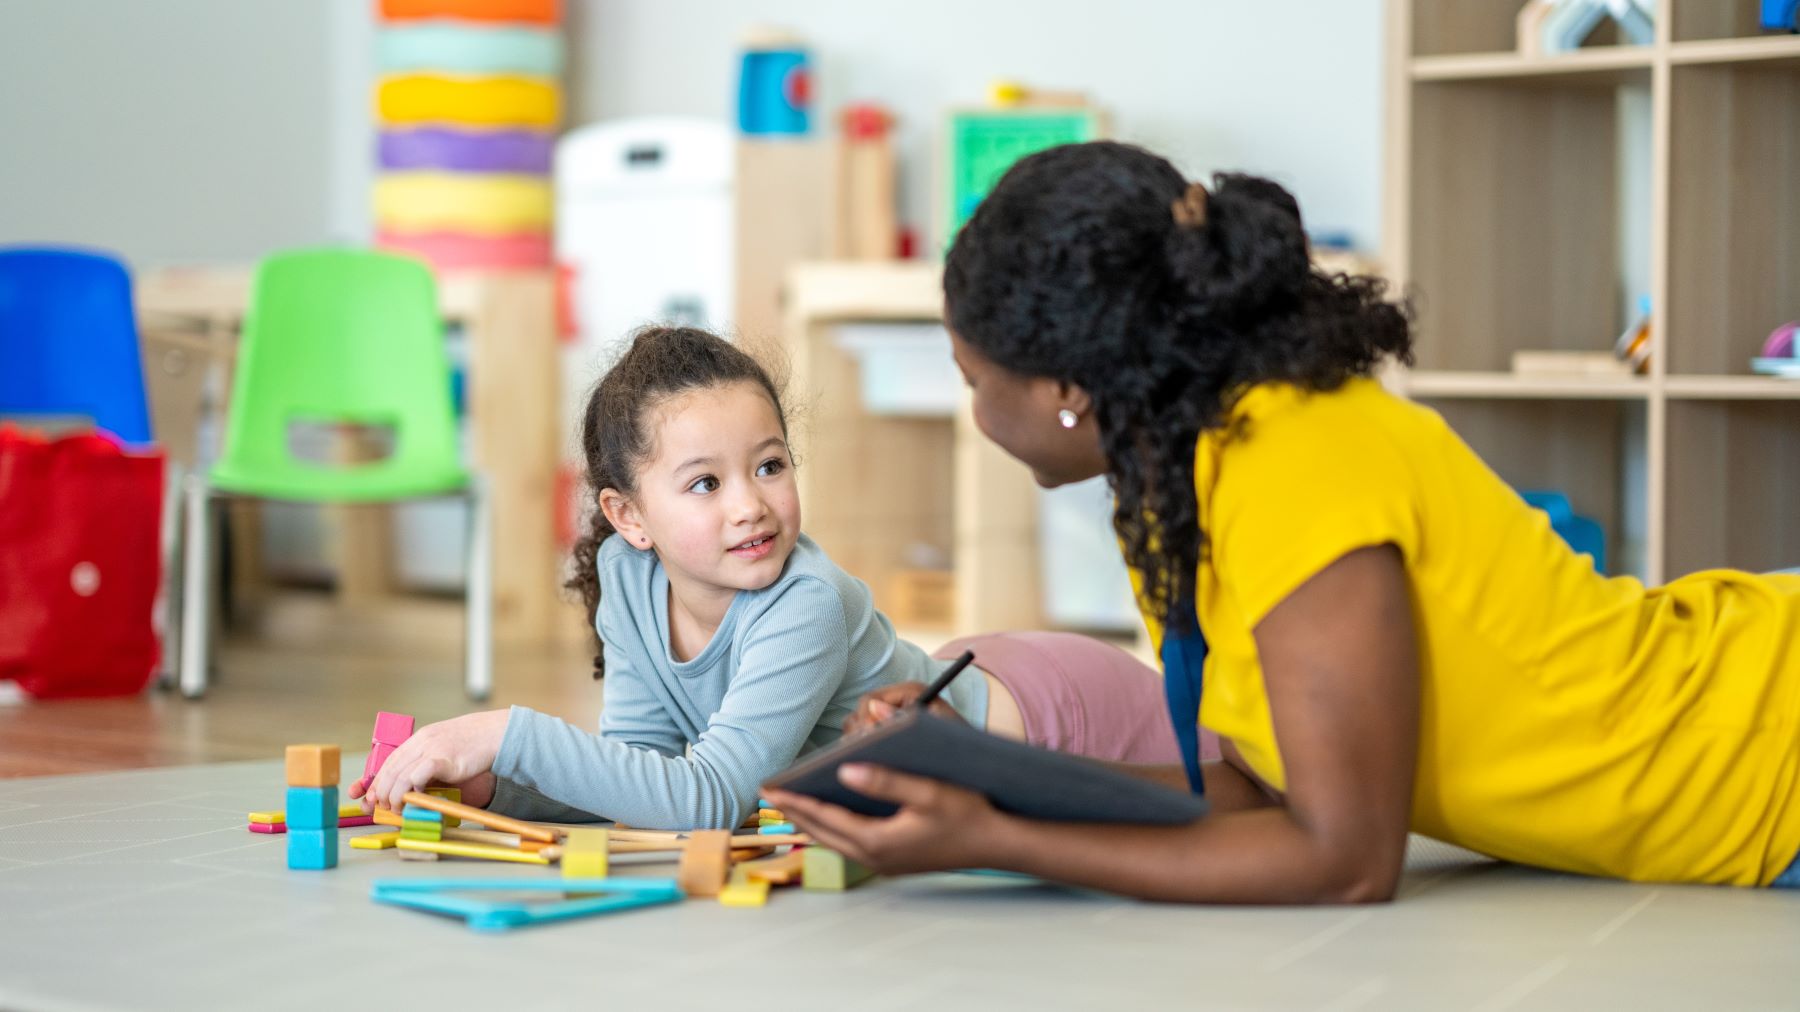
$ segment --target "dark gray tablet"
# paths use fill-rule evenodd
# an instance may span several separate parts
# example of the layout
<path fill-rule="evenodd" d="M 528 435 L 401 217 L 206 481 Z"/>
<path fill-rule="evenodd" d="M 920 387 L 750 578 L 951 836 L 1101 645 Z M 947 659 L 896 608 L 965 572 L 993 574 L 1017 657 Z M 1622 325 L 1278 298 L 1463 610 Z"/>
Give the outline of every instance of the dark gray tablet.
<path fill-rule="evenodd" d="M 837 771 L 846 762 L 868 763 L 945 781 L 983 793 L 1000 811 L 1047 821 L 1128 823 L 1170 825 L 1191 823 L 1209 812 L 1204 798 L 1109 769 L 1093 761 L 986 734 L 966 724 L 913 709 L 869 731 L 808 755 L 768 781 L 766 785 L 821 799 L 865 815 L 886 816 L 896 812 L 896 806 L 858 793 L 838 782 Z"/>

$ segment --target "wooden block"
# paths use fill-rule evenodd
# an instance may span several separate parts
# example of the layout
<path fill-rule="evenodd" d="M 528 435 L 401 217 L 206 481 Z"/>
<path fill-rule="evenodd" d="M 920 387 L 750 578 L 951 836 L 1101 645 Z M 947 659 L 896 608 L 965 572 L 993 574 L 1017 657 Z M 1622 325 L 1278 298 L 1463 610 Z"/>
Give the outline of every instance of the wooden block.
<path fill-rule="evenodd" d="M 414 732 L 415 720 L 411 715 L 379 711 L 376 716 L 372 737 L 372 742 L 396 747 L 405 742 Z"/>
<path fill-rule="evenodd" d="M 740 870 L 733 873 L 729 882 L 719 893 L 718 898 L 721 905 L 733 907 L 760 907 L 766 904 L 770 889 L 770 882 L 764 879 L 750 877 Z"/>
<path fill-rule="evenodd" d="M 389 831 L 362 835 L 351 838 L 349 842 L 351 847 L 355 849 L 377 850 L 392 849 L 396 847 L 401 834 L 397 832 Z"/>
<path fill-rule="evenodd" d="M 510 848 L 452 841 L 435 841 L 407 839 L 403 833 L 396 845 L 403 851 L 424 851 L 442 855 L 509 862 L 545 865 L 552 863 L 550 859 L 540 854 L 534 854 Z"/>
<path fill-rule="evenodd" d="M 251 832 L 262 834 L 285 834 L 287 830 L 285 823 L 267 823 L 251 822 L 247 825 Z"/>
<path fill-rule="evenodd" d="M 462 800 L 460 789 L 455 787 L 429 787 L 424 791 L 429 795 L 442 798 L 448 801 L 459 804 Z M 443 815 L 443 824 L 448 828 L 460 826 L 462 819 L 453 815 Z"/>
<path fill-rule="evenodd" d="M 798 882 L 802 878 L 805 850 L 795 848 L 787 853 L 747 863 L 738 867 L 748 876 L 765 880 L 774 885 L 786 885 Z"/>
<path fill-rule="evenodd" d="M 821 847 L 813 846 L 803 850 L 803 888 L 809 891 L 845 891 L 873 877 L 874 871 L 849 859 L 837 852 Z"/>
<path fill-rule="evenodd" d="M 285 823 L 285 813 L 281 811 L 253 811 L 248 813 L 247 822 L 267 825 Z"/>
<path fill-rule="evenodd" d="M 730 858 L 733 863 L 761 858 L 773 853 L 774 847 L 733 847 L 729 853 Z"/>
<path fill-rule="evenodd" d="M 366 760 L 362 780 L 366 782 L 372 782 L 382 765 L 395 750 L 396 746 L 379 743 L 374 743 Z"/>
<path fill-rule="evenodd" d="M 604 829 L 570 829 L 564 843 L 560 863 L 562 876 L 566 878 L 604 878 L 608 875 L 609 832 Z"/>
<path fill-rule="evenodd" d="M 433 841 L 443 840 L 443 832 L 441 827 L 435 826 L 424 828 L 418 826 L 408 825 L 400 831 L 402 839 Z"/>
<path fill-rule="evenodd" d="M 534 824 L 511 818 L 418 792 L 408 792 L 404 797 L 405 802 L 448 815 L 456 815 L 465 820 L 476 822 L 488 828 L 519 834 L 523 838 L 554 844 L 558 838 L 557 832 Z"/>
<path fill-rule="evenodd" d="M 1571 376 L 1607 376 L 1630 377 L 1634 371 L 1632 365 L 1609 352 L 1514 351 L 1512 358 L 1512 368 L 1515 373 L 1524 375 Z"/>
<path fill-rule="evenodd" d="M 292 828 L 287 834 L 287 867 L 292 870 L 326 870 L 337 867 L 338 859 L 337 833 L 335 828 L 326 830 Z"/>
<path fill-rule="evenodd" d="M 410 861 L 440 861 L 440 854 L 431 851 L 402 848 L 397 851 L 399 859 Z"/>
<path fill-rule="evenodd" d="M 336 830 L 338 822 L 338 795 L 336 786 L 310 787 L 291 787 L 286 791 L 286 810 L 288 827 L 295 830 Z"/>
<path fill-rule="evenodd" d="M 443 813 L 409 804 L 402 811 L 403 820 L 410 822 L 428 822 L 441 825 L 444 821 Z"/>
<path fill-rule="evenodd" d="M 373 820 L 376 824 L 398 828 L 403 827 L 404 821 L 402 816 L 386 808 L 376 807 L 372 813 Z"/>
<path fill-rule="evenodd" d="M 704 830 L 692 833 L 682 854 L 677 877 L 682 889 L 689 897 L 716 897 L 726 883 L 730 868 L 732 839 L 730 830 Z"/>
<path fill-rule="evenodd" d="M 291 787 L 335 787 L 339 784 L 340 751 L 338 746 L 321 744 L 289 745 L 286 750 L 286 782 Z"/>
<path fill-rule="evenodd" d="M 465 827 L 450 827 L 446 825 L 442 832 L 443 839 L 508 847 L 515 849 L 523 849 L 521 838 L 516 834 L 505 833 L 481 829 L 473 829 Z M 533 842 L 533 850 L 550 845 Z"/>

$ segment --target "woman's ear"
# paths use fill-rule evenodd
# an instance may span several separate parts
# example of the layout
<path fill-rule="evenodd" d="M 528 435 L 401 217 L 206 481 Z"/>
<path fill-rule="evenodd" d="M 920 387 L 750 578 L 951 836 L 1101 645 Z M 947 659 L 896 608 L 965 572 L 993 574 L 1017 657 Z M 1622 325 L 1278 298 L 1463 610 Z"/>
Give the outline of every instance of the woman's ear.
<path fill-rule="evenodd" d="M 1086 418 L 1092 409 L 1093 405 L 1092 397 L 1082 386 L 1066 381 L 1058 381 L 1058 408 L 1072 411 L 1077 417 Z"/>
<path fill-rule="evenodd" d="M 612 487 L 601 490 L 598 496 L 598 506 L 615 531 L 634 547 L 645 549 L 652 547 L 652 540 L 643 526 L 640 514 L 636 506 L 627 496 Z"/>

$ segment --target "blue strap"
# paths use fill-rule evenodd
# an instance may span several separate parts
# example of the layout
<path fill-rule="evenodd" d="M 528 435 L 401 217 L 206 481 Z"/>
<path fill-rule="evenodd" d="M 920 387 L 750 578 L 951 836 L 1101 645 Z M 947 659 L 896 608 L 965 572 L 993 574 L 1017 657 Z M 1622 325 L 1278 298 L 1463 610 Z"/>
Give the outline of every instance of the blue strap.
<path fill-rule="evenodd" d="M 1180 748 L 1189 783 L 1193 793 L 1204 796 L 1205 790 L 1200 761 L 1198 719 L 1202 690 L 1203 669 L 1208 647 L 1191 606 L 1177 608 L 1178 624 L 1165 628 L 1161 650 L 1166 702 Z"/>

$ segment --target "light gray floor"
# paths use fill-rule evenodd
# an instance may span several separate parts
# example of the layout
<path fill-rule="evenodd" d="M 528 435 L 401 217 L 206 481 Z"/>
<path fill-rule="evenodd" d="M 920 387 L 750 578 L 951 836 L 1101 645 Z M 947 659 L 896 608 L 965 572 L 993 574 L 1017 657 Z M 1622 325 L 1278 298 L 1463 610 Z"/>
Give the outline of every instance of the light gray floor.
<path fill-rule="evenodd" d="M 283 838 L 248 834 L 243 814 L 282 804 L 281 763 L 263 762 L 0 782 L 0 1008 L 393 1008 L 445 1003 L 474 1007 L 772 1010 L 945 1008 L 1142 1009 L 1719 1009 L 1800 1008 L 1800 892 L 1635 886 L 1545 874 L 1483 861 L 1439 844 L 1416 840 L 1400 901 L 1374 908 L 1232 909 L 1149 905 L 1027 882 L 949 875 L 878 881 L 843 895 L 778 891 L 760 911 L 702 901 L 496 935 L 476 935 L 459 922 L 371 902 L 370 882 L 382 876 L 545 876 L 545 869 L 477 862 L 401 863 L 393 853 L 342 849 L 340 868 L 319 874 L 286 871 Z"/>

